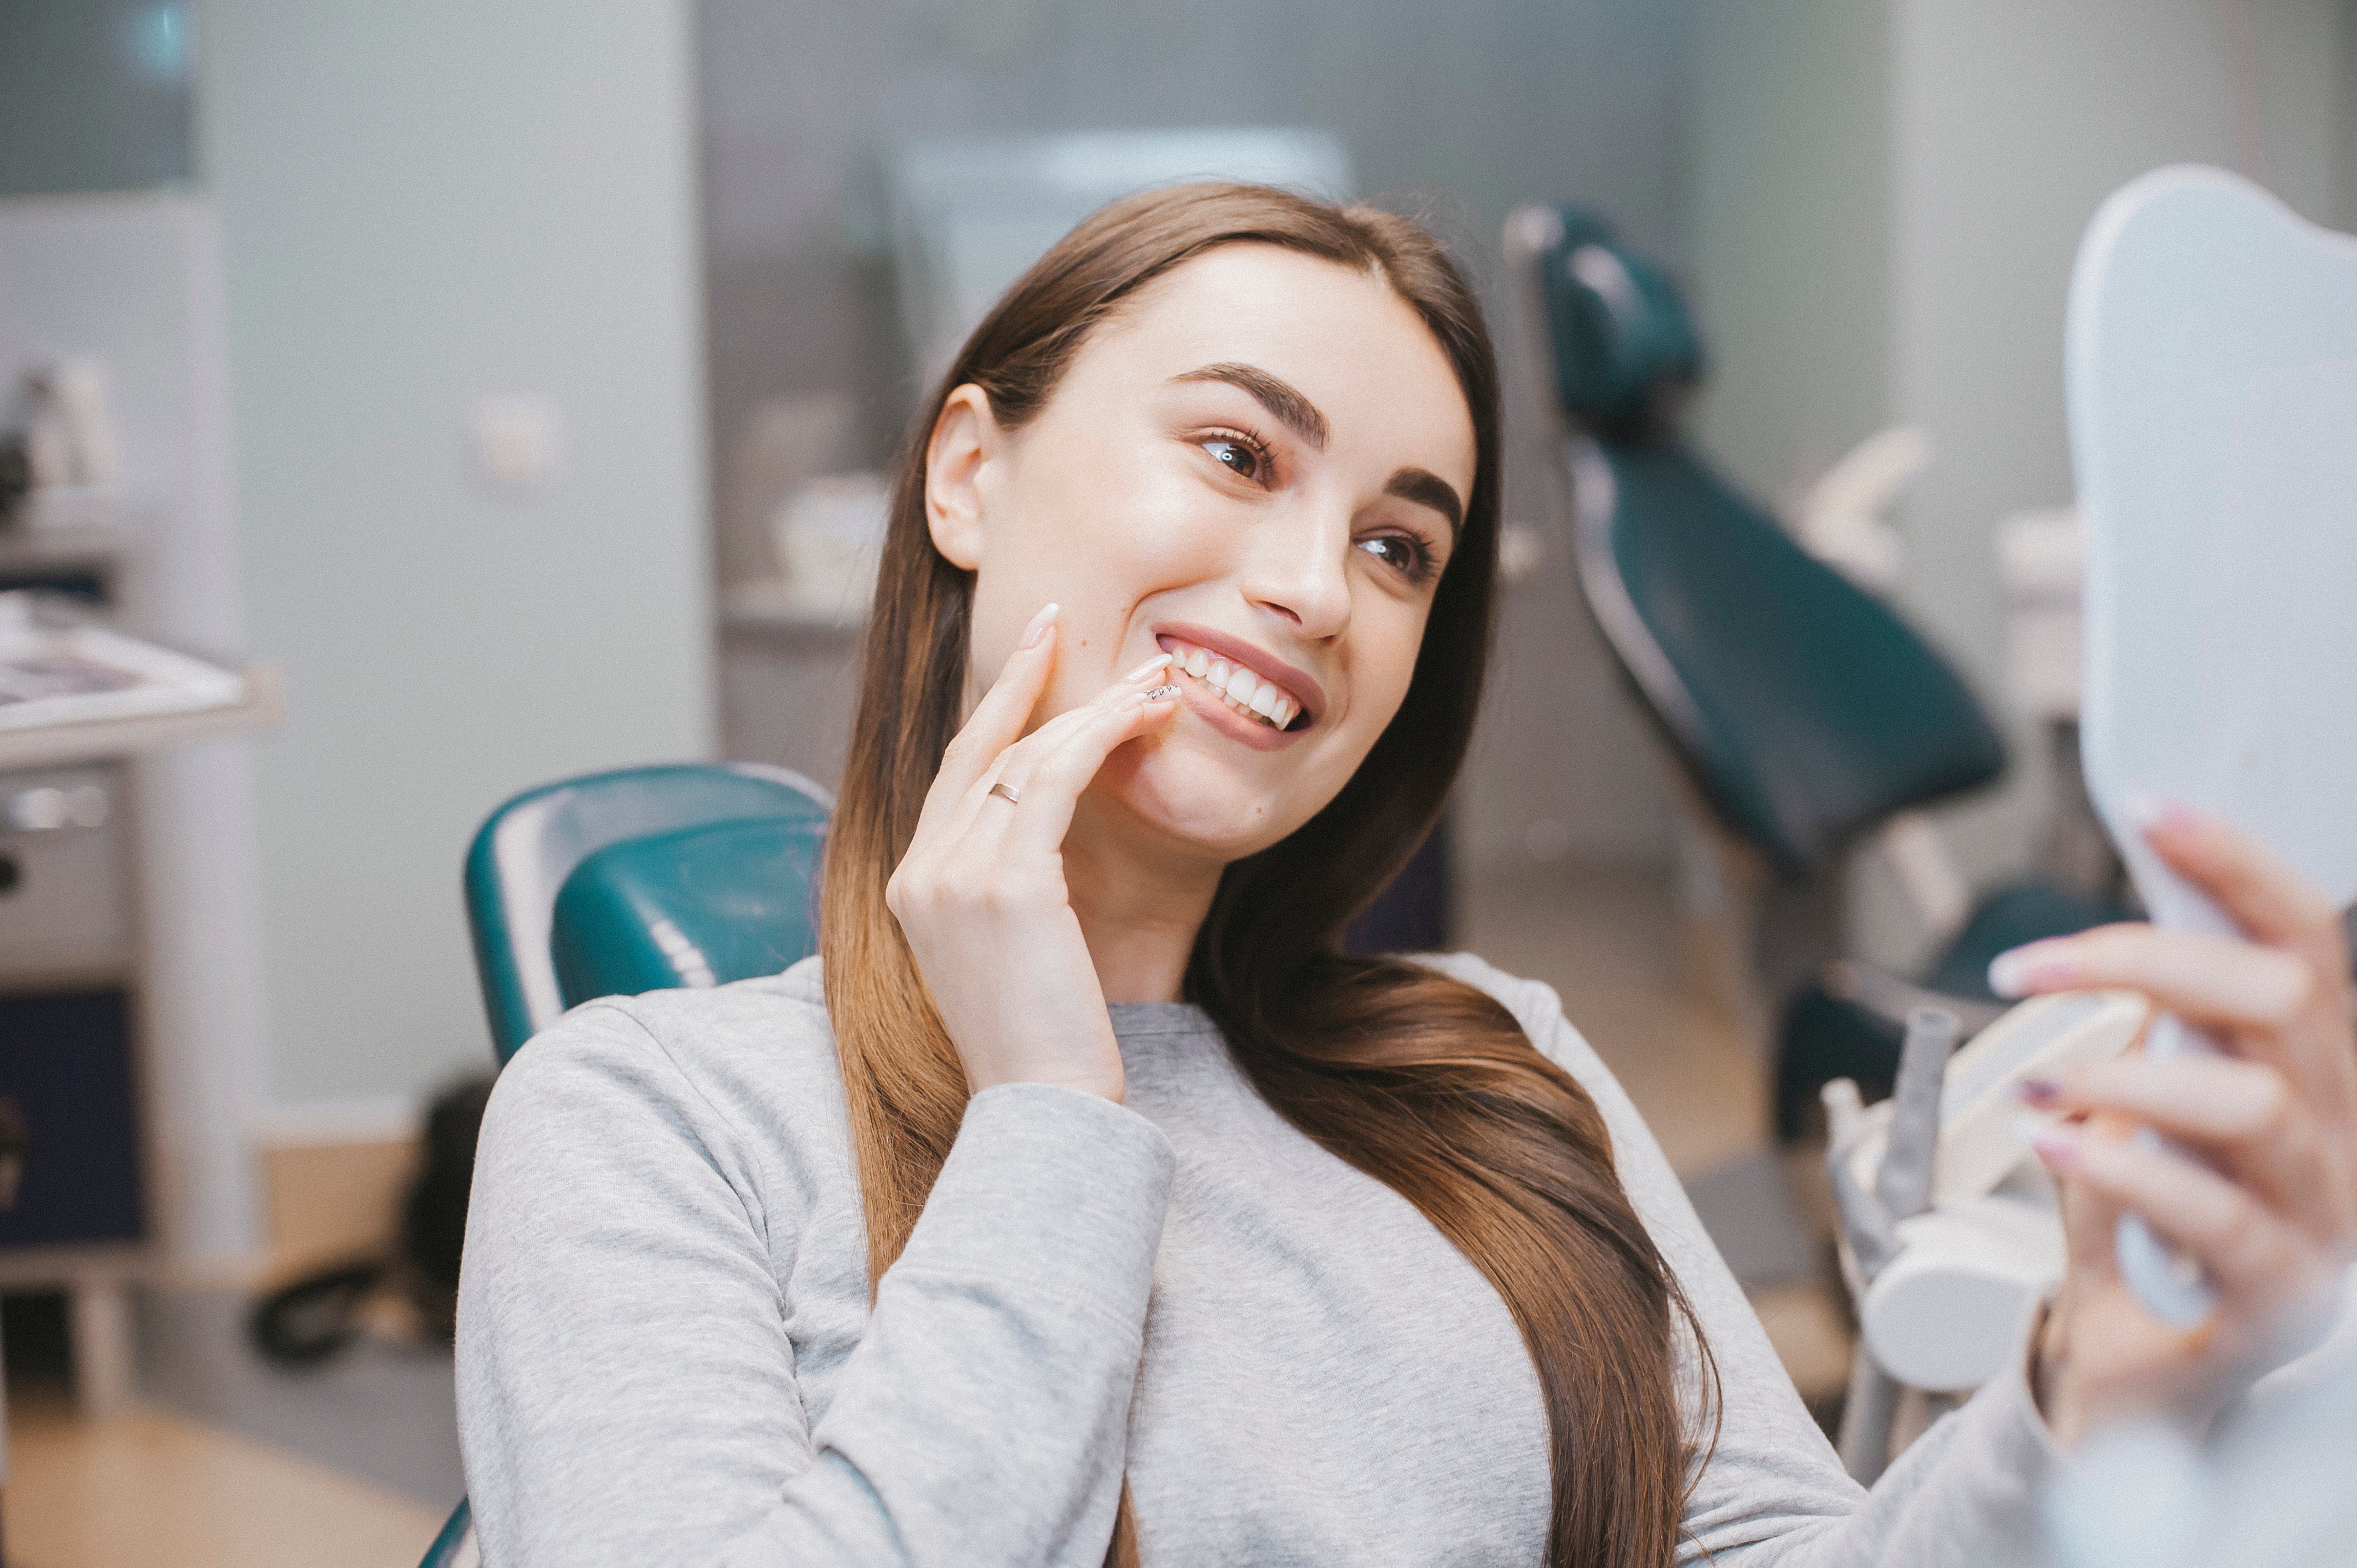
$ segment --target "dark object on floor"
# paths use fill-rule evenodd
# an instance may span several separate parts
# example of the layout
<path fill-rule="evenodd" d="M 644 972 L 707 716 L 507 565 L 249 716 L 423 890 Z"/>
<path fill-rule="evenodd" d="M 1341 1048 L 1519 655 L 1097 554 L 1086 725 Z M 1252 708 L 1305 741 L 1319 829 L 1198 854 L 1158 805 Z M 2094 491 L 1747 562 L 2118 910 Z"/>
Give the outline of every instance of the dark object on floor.
<path fill-rule="evenodd" d="M 319 1271 L 274 1291 L 256 1304 L 249 1320 L 249 1337 L 257 1353 L 287 1369 L 313 1367 L 333 1359 L 358 1341 L 366 1306 L 382 1291 L 404 1300 L 433 1334 L 447 1341 L 454 1331 L 459 1267 L 477 1143 L 492 1080 L 489 1075 L 462 1081 L 437 1096 L 429 1109 L 422 1165 L 404 1206 L 397 1250 L 390 1256 L 359 1259 Z"/>
<path fill-rule="evenodd" d="M 372 1258 L 320 1271 L 274 1291 L 255 1306 L 250 1324 L 250 1338 L 256 1351 L 278 1366 L 296 1369 L 318 1365 L 350 1348 L 359 1338 L 361 1316 L 367 1298 L 393 1271 L 389 1259 Z"/>
<path fill-rule="evenodd" d="M 1997 730 L 1959 674 L 1895 609 L 1801 547 L 1766 510 L 1739 492 L 1681 434 L 1677 415 L 1704 371 L 1700 334 L 1667 271 L 1620 241 L 1596 212 L 1569 206 L 1518 211 L 1508 231 L 1545 328 L 1557 412 L 1569 428 L 1574 558 L 1586 601 L 1621 672 L 1717 823 L 1790 884 L 1836 875 L 1844 854 L 1900 814 L 1988 785 L 2002 774 L 2006 757 Z M 1780 1051 L 1779 1114 L 1813 1096 L 1822 1071 L 1889 1080 L 1905 1014 L 1880 1015 L 1872 987 L 1812 985 L 1788 1013 Z M 2040 886 L 2007 887 L 1983 901 L 1917 987 L 1962 1015 L 1987 996 L 1985 964 L 2011 942 L 2076 930 L 2123 912 Z M 1779 993 L 1792 978 L 1766 977 Z"/>
<path fill-rule="evenodd" d="M 480 1128 L 494 1079 L 488 1075 L 461 1081 L 436 1098 L 430 1108 L 426 1128 L 425 1164 L 408 1197 L 404 1212 L 401 1256 L 420 1302 L 438 1327 L 454 1323 L 468 1199 Z"/>

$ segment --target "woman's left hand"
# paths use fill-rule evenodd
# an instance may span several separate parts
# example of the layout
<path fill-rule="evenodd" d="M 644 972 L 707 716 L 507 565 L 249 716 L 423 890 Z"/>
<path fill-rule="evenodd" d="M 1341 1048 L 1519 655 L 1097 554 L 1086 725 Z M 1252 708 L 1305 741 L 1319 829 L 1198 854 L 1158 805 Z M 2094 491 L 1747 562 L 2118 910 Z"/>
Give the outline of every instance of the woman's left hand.
<path fill-rule="evenodd" d="M 2240 926 L 2243 939 L 2120 924 L 2026 946 L 1998 960 L 1991 978 L 2012 995 L 2108 988 L 2137 991 L 2222 1045 L 2224 1056 L 2133 1054 L 2025 1086 L 2025 1099 L 2062 1119 L 2034 1145 L 2062 1185 L 2067 1273 L 2038 1348 L 2036 1386 L 2049 1423 L 2064 1444 L 2115 1420 L 2150 1415 L 2200 1423 L 2327 1318 L 2357 1244 L 2357 1001 L 2341 917 L 2321 896 L 2251 840 L 2222 823 L 2172 809 L 2146 832 L 2153 850 Z M 2217 1296 L 2212 1317 L 2192 1330 L 2173 1330 L 2147 1315 L 2117 1273 L 2113 1237 L 2120 1213 L 2132 1211 L 2201 1264 Z M 2137 1125 L 2165 1133 L 2183 1154 L 2130 1141 Z"/>

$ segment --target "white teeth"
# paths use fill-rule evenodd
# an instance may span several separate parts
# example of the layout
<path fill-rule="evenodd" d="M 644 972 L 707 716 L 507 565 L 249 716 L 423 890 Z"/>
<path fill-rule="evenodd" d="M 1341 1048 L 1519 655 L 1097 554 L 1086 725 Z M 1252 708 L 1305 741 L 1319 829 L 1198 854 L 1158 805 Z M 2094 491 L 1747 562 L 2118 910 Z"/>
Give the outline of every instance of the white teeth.
<path fill-rule="evenodd" d="M 1256 715 L 1280 732 L 1287 728 L 1300 711 L 1300 704 L 1275 683 L 1262 680 L 1246 666 L 1233 664 L 1200 648 L 1174 641 L 1170 649 L 1172 671 L 1181 671 L 1206 684 L 1213 693 L 1239 712 Z"/>

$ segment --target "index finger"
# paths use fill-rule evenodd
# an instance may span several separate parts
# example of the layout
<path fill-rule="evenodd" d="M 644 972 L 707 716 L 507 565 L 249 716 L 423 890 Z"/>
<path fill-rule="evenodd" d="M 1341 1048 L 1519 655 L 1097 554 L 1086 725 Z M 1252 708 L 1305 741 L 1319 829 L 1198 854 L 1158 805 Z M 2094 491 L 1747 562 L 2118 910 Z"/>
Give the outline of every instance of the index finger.
<path fill-rule="evenodd" d="M 1045 688 L 1055 661 L 1054 623 L 1060 607 L 1051 602 L 1034 616 L 1017 649 L 957 735 L 949 742 L 920 820 L 920 832 L 942 803 L 963 800 L 1007 747 L 1021 736 L 1023 726 Z"/>
<path fill-rule="evenodd" d="M 2169 866 L 2213 899 L 2243 929 L 2262 941 L 2293 949 L 2331 975 L 2346 974 L 2348 962 L 2339 915 L 2323 894 L 2258 842 L 2223 822 L 2177 805 L 2161 805 L 2141 827 L 2148 844 Z"/>

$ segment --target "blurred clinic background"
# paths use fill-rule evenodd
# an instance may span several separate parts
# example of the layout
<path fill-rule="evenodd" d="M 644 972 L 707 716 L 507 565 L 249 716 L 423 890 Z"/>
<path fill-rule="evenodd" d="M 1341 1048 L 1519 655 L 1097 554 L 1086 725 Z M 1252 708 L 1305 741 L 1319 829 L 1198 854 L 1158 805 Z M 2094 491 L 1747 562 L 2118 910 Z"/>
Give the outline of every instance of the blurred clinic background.
<path fill-rule="evenodd" d="M 0 1337 L 6 1359 L 5 1560 L 33 1568 L 415 1563 L 462 1494 L 446 1328 L 457 1210 L 492 1045 L 460 885 L 461 856 L 494 808 L 535 786 L 633 765 L 737 759 L 837 781 L 881 482 L 922 383 L 995 293 L 1082 212 L 1131 188 L 1234 173 L 1400 205 L 1440 227 L 1484 290 L 1512 381 L 1500 658 L 1477 748 L 1437 838 L 1358 934 L 1371 945 L 1466 947 L 1553 984 L 1652 1120 L 1814 1411 L 1838 1428 L 1859 1321 L 1834 1259 L 1816 1084 L 1845 1074 L 1882 1093 L 1898 1060 L 1891 1000 L 1943 992 L 1974 1022 L 1973 944 L 2112 907 L 2122 891 L 2075 778 L 2077 542 L 2061 343 L 2071 259 L 2095 204 L 2140 170 L 2188 159 L 2242 172 L 2319 224 L 2357 229 L 2357 0 L 865 0 L 0 1 Z M 1682 433 L 1684 500 L 1750 542 L 1784 617 L 1866 616 L 1858 659 L 1911 660 L 1945 717 L 1925 765 L 1812 836 L 1744 808 L 1744 759 L 1701 757 L 1594 607 L 1650 587 L 1599 579 L 1586 487 L 1665 428 Z"/>

